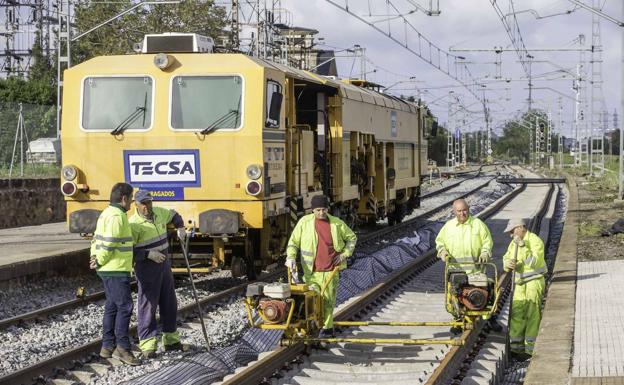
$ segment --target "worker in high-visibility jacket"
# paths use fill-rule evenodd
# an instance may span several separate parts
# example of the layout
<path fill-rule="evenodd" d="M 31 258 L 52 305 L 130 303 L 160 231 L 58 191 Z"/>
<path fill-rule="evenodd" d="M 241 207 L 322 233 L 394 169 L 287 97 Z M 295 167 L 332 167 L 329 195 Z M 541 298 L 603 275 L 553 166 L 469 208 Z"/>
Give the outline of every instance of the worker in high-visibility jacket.
<path fill-rule="evenodd" d="M 503 258 L 504 267 L 505 271 L 515 271 L 515 285 L 512 302 L 512 309 L 509 333 L 511 351 L 520 359 L 526 359 L 532 355 L 541 319 L 541 306 L 545 285 L 544 277 L 547 272 L 544 256 L 544 244 L 538 235 L 529 232 L 523 219 L 511 219 L 505 231 L 513 238 Z"/>
<path fill-rule="evenodd" d="M 470 215 L 469 210 L 469 206 L 464 199 L 459 199 L 453 202 L 453 212 L 456 218 L 447 221 L 440 231 L 435 240 L 437 253 L 438 257 L 445 261 L 448 256 L 449 265 L 449 269 L 461 270 L 471 273 L 480 270 L 475 263 L 485 263 L 490 260 L 492 253 L 493 241 L 489 230 L 486 224 L 479 219 Z"/>
<path fill-rule="evenodd" d="M 476 265 L 478 263 L 486 263 L 490 260 L 492 253 L 493 242 L 490 231 L 485 223 L 479 219 L 470 215 L 469 206 L 464 199 L 458 199 L 453 202 L 453 210 L 454 218 L 446 222 L 435 239 L 437 254 L 442 261 L 448 261 L 448 266 L 449 270 L 462 270 L 469 274 L 483 270 Z M 454 334 L 459 334 L 462 330 L 459 326 L 453 326 L 450 331 Z M 492 320 L 490 325 L 497 330 L 501 327 Z M 458 321 L 461 319 L 457 318 L 454 320 Z"/>
<path fill-rule="evenodd" d="M 131 351 L 131 345 L 129 337 L 129 325 L 133 308 L 133 302 L 131 294 L 130 277 L 132 272 L 133 250 L 132 235 L 126 212 L 130 209 L 133 193 L 133 187 L 125 183 L 118 183 L 113 186 L 110 196 L 110 205 L 99 215 L 90 250 L 91 259 L 90 264 L 91 269 L 95 269 L 98 275 L 102 280 L 106 299 L 103 317 L 103 328 L 102 347 L 99 354 L 103 358 L 114 357 L 129 365 L 139 365 L 138 361 Z"/>
<path fill-rule="evenodd" d="M 156 313 L 158 307 L 162 326 L 162 342 L 165 351 L 182 350 L 187 348 L 181 344 L 176 322 L 177 316 L 177 301 L 171 267 L 171 260 L 168 249 L 167 226 L 171 223 L 177 230 L 178 238 L 183 242 L 187 237 L 183 219 L 175 210 L 152 206 L 153 198 L 148 190 L 139 190 L 135 195 L 136 212 L 129 218 L 134 244 L 135 272 L 138 284 L 137 329 L 139 340 L 139 347 L 144 358 L 155 358 L 158 342 L 158 333 Z"/>
<path fill-rule="evenodd" d="M 327 197 L 320 195 L 312 197 L 311 204 L 313 213 L 302 217 L 295 226 L 288 242 L 286 265 L 293 273 L 296 269 L 296 256 L 301 253 L 301 263 L 303 270 L 304 281 L 308 284 L 314 285 L 319 291 L 327 282 L 327 287 L 323 295 L 323 304 L 324 314 L 323 325 L 319 335 L 320 339 L 334 336 L 333 323 L 333 313 L 336 301 L 336 295 L 339 279 L 338 271 L 330 280 L 330 275 L 335 268 L 342 270 L 347 267 L 347 258 L 351 256 L 355 248 L 357 238 L 355 234 L 341 219 L 328 214 L 329 203 Z"/>

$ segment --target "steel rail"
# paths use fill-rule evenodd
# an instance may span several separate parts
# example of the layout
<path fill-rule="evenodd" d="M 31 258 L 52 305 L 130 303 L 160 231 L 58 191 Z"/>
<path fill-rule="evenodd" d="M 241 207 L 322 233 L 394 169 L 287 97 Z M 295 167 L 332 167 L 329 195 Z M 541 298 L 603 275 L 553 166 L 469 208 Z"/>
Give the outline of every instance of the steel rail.
<path fill-rule="evenodd" d="M 58 355 L 0 377 L 0 384 L 28 384 L 36 382 L 37 377 L 48 375 L 56 371 L 60 368 L 65 368 L 73 366 L 73 362 L 98 353 L 101 343 L 101 337 L 81 346 L 70 349 Z M 398 229 L 407 227 L 447 207 L 452 202 L 447 202 L 426 212 L 418 216 L 396 225 L 381 229 L 373 233 L 366 234 L 361 237 L 359 245 L 370 242 Z M 249 282 L 246 282 L 200 300 L 201 306 L 211 305 L 240 292 L 244 292 Z M 196 311 L 196 304 L 190 304 L 177 310 L 179 316 L 193 315 Z M 464 198 L 480 190 L 491 183 L 496 177 L 491 177 L 484 183 L 454 199 Z M 284 273 L 284 269 L 279 269 L 258 279 L 263 281 L 277 278 Z M 57 305 L 61 308 L 70 308 L 76 300 Z M 41 317 L 41 314 L 35 315 L 29 313 L 30 319 Z M 136 333 L 136 325 L 130 329 L 130 334 Z M 77 301 L 81 304 L 87 304 L 82 301 Z M 291 352 L 283 352 L 288 356 Z M 435 263 L 435 257 L 431 260 Z M 348 320 L 340 318 L 336 320 Z M 93 296 L 104 293 L 97 293 Z M 519 187 L 516 191 L 524 187 Z"/>
<path fill-rule="evenodd" d="M 6 329 L 10 326 L 17 325 L 30 321 L 41 319 L 47 316 L 58 313 L 62 311 L 87 305 L 91 303 L 105 299 L 105 295 L 104 291 L 99 291 L 92 294 L 63 302 L 58 303 L 51 306 L 39 309 L 26 313 L 21 314 L 8 318 L 0 319 L 0 330 Z M 137 282 L 133 281 L 131 284 L 131 289 L 133 290 L 137 288 Z M 204 281 L 200 281 L 200 283 L 209 282 L 209 280 Z"/>
<path fill-rule="evenodd" d="M 483 172 L 484 165 L 480 165 L 478 169 L 474 170 L 467 170 L 455 172 L 447 171 L 446 172 L 438 170 L 437 172 L 433 172 L 432 175 L 437 175 L 437 177 L 441 177 L 445 176 L 449 177 L 452 176 L 456 177 L 458 176 L 462 176 L 466 174 L 474 173 L 478 174 L 467 179 L 475 178 L 474 177 Z M 421 183 L 429 178 L 429 174 L 421 175 Z M 491 166 L 496 166 L 499 164 L 494 164 Z M 439 189 L 435 191 L 440 191 Z M 421 200 L 423 197 L 421 195 Z"/>
<path fill-rule="evenodd" d="M 481 172 L 480 168 L 474 175 L 468 178 L 464 179 L 452 184 L 450 184 L 434 191 L 424 194 L 420 197 L 421 201 L 428 198 L 435 196 L 441 193 L 445 192 L 458 186 L 465 181 L 473 179 L 479 176 Z"/>
<path fill-rule="evenodd" d="M 562 183 L 566 182 L 565 178 L 514 178 L 496 177 L 496 181 L 500 183 L 511 184 L 543 184 Z"/>
<path fill-rule="evenodd" d="M 85 306 L 93 302 L 105 299 L 105 294 L 103 290 L 89 295 L 59 303 L 53 305 L 45 308 L 39 309 L 26 313 L 3 319 L 0 320 L 0 331 L 9 327 L 9 326 L 18 325 L 25 322 L 42 318 L 61 311 L 82 306 Z M 132 289 L 136 289 L 136 282 L 132 282 Z"/>
<path fill-rule="evenodd" d="M 438 261 L 434 248 L 417 259 L 409 263 L 400 269 L 392 273 L 381 282 L 362 293 L 358 299 L 343 307 L 335 313 L 334 320 L 339 321 L 346 321 L 358 318 L 368 310 L 366 309 L 381 297 L 412 279 Z M 290 346 L 280 346 L 253 364 L 244 368 L 223 381 L 221 385 L 256 385 L 260 383 L 266 378 L 277 372 L 283 367 L 305 353 L 307 347 L 302 341 Z M 524 185 L 513 190 L 477 215 L 480 219 L 485 220 L 501 209 L 510 201 L 527 188 Z M 466 330 L 462 336 L 468 343 L 472 343 L 478 337 L 478 333 L 471 334 Z"/>

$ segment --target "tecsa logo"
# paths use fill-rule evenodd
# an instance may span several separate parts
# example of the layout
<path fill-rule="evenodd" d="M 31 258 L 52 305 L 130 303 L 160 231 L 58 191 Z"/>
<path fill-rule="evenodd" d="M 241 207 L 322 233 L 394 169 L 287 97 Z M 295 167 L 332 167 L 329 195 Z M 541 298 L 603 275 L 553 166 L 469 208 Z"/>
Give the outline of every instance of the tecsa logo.
<path fill-rule="evenodd" d="M 126 182 L 131 184 L 136 187 L 147 187 L 151 186 L 168 187 L 197 187 L 201 186 L 201 181 L 199 163 L 199 150 L 124 150 L 124 167 Z"/>

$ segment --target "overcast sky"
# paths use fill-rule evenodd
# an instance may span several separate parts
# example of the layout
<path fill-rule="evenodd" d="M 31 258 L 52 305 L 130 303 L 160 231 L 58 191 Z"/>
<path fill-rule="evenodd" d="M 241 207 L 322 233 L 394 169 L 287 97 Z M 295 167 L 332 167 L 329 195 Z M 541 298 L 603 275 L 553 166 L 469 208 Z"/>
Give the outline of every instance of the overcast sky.
<path fill-rule="evenodd" d="M 367 79 L 389 86 L 402 81 L 390 89 L 397 94 L 418 95 L 418 88 L 437 116 L 444 123 L 447 119 L 449 89 L 460 95 L 463 103 L 469 110 L 478 112 L 481 104 L 455 81 L 379 32 L 336 7 L 326 0 L 282 0 L 282 7 L 289 9 L 292 25 L 318 29 L 328 48 L 347 48 L 357 44 L 366 48 L 367 71 L 377 70 L 367 74 Z M 554 123 L 558 121 L 558 102 L 561 95 L 565 133 L 569 135 L 574 116 L 574 94 L 570 77 L 575 73 L 580 56 L 579 51 L 557 52 L 531 51 L 546 48 L 579 48 L 578 35 L 585 34 L 585 49 L 592 45 L 592 13 L 566 0 L 526 0 L 514 2 L 522 38 L 534 61 L 532 67 L 533 83 L 536 88 L 552 88 L 565 96 L 548 89 L 534 89 L 534 105 L 545 110 L 552 108 Z M 428 16 L 419 11 L 406 15 L 407 20 L 424 36 L 441 49 L 493 49 L 496 45 L 509 49 L 513 47 L 500 19 L 489 0 L 440 0 L 440 16 Z M 501 79 L 495 79 L 497 55 L 493 52 L 451 52 L 465 57 L 470 71 L 479 82 L 486 83 L 486 95 L 496 127 L 527 108 L 528 82 L 516 53 L 510 50 L 501 54 Z M 621 54 L 623 28 L 601 18 L 603 94 L 610 121 L 609 128 L 613 126 L 611 119 L 615 108 L 620 113 L 622 61 Z M 371 21 L 380 19 L 397 12 L 386 8 L 386 0 L 352 0 L 347 2 L 351 11 Z M 359 77 L 360 61 L 348 58 L 337 58 L 339 72 L 342 77 Z M 618 20 L 623 20 L 621 0 L 600 0 L 603 12 Z M 410 2 L 427 7 L 430 0 L 390 0 L 403 13 L 414 9 Z M 390 21 L 390 32 L 400 40 L 404 40 L 405 31 L 401 20 Z M 467 130 L 476 130 L 483 126 L 482 114 L 465 117 L 467 122 L 474 121 Z M 498 0 L 504 15 L 510 11 L 508 1 Z M 408 35 L 408 44 L 415 46 L 415 31 Z M 375 24 L 387 32 L 388 22 Z M 332 0 L 343 7 L 346 0 Z M 585 59 L 589 63 L 591 55 L 588 51 Z M 588 64 L 586 72 L 591 75 L 591 68 Z M 586 93 L 591 94 L 589 83 Z M 589 107 L 586 115 L 589 119 Z"/>

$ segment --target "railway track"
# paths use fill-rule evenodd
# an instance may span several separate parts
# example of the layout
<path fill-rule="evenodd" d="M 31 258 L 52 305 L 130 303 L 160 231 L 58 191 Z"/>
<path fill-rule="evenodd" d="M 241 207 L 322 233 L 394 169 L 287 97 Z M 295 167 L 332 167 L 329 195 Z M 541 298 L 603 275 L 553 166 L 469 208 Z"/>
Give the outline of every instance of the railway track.
<path fill-rule="evenodd" d="M 327 350 L 319 350 L 308 347 L 301 342 L 290 346 L 284 346 L 265 354 L 257 361 L 225 379 L 222 385 L 267 383 L 276 384 L 298 384 L 302 385 L 375 383 L 382 384 L 460 384 L 463 378 L 471 369 L 471 358 L 478 357 L 480 348 L 486 347 L 489 329 L 484 322 L 478 322 L 473 330 L 466 330 L 460 337 L 465 343 L 461 346 L 436 345 L 414 346 L 370 346 L 339 344 Z M 334 319 L 341 321 L 374 320 L 423 321 L 422 312 L 427 314 L 427 321 L 448 321 L 448 315 L 444 308 L 443 263 L 437 262 L 434 251 L 430 251 L 420 259 L 409 264 L 375 287 L 365 292 L 356 300 L 338 310 Z M 398 333 L 407 338 L 450 338 L 449 329 L 432 327 L 409 328 L 370 326 L 360 328 L 348 334 L 366 338 L 382 337 Z M 539 229 L 541 219 L 547 212 L 554 188 L 552 183 L 548 192 L 531 224 L 532 231 Z M 506 205 L 511 199 L 525 190 L 525 184 L 480 215 L 485 220 Z M 504 273 L 499 280 L 501 288 L 509 290 L 510 277 Z M 503 348 L 506 344 L 506 337 L 499 335 L 498 340 L 490 343 Z M 494 373 L 503 373 L 500 365 L 496 364 L 489 369 Z M 501 295 L 501 301 L 506 301 L 508 293 Z"/>
<path fill-rule="evenodd" d="M 51 315 L 82 306 L 86 306 L 92 303 L 106 299 L 103 291 L 99 291 L 85 296 L 56 304 L 30 312 L 4 319 L 0 319 L 0 331 L 11 326 L 23 324 L 27 322 L 42 319 Z M 411 218 L 399 225 L 383 230 L 379 230 L 366 234 L 360 234 L 360 242 L 368 240 L 372 241 L 381 237 L 393 230 L 413 226 L 415 220 L 418 220 L 443 210 L 446 204 L 444 204 L 427 211 L 419 215 L 415 218 Z M 423 195 L 422 200 L 428 199 L 457 187 L 468 179 L 472 179 L 479 176 L 481 171 L 478 171 L 475 175 L 437 190 L 433 192 Z M 467 196 L 485 187 L 491 183 L 494 177 L 492 177 L 475 189 L 465 194 L 461 194 L 461 198 Z M 136 283 L 133 283 L 133 289 L 136 289 Z"/>
<path fill-rule="evenodd" d="M 435 190 L 421 195 L 421 200 L 423 200 L 439 194 L 454 188 L 458 186 L 467 180 L 473 179 L 479 176 L 482 172 L 483 165 L 476 172 L 475 171 L 471 171 L 471 173 L 474 172 L 474 175 L 467 177 L 456 182 Z"/>
<path fill-rule="evenodd" d="M 387 235 L 401 231 L 405 229 L 411 229 L 423 223 L 428 218 L 448 208 L 449 205 L 455 200 L 465 198 L 481 190 L 486 187 L 494 181 L 495 181 L 495 177 L 489 177 L 487 180 L 477 186 L 477 187 L 462 194 L 455 196 L 451 199 L 443 204 L 420 213 L 416 216 L 409 217 L 402 222 L 391 226 L 387 226 L 376 229 L 374 232 L 362 234 L 358 234 L 358 244 L 360 247 L 364 245 L 370 246 L 369 245 L 385 238 Z M 461 184 L 461 182 L 454 186 L 456 187 Z"/>
<path fill-rule="evenodd" d="M 0 384 L 28 384 L 56 372 L 63 372 L 65 368 L 71 368 L 78 362 L 89 360 L 96 356 L 101 344 L 101 340 L 97 339 L 81 346 L 68 350 L 61 354 L 11 373 L 0 378 Z M 412 228 L 426 217 L 445 209 L 457 196 L 449 201 L 423 213 L 417 217 L 412 218 L 390 228 L 385 228 L 378 231 L 361 236 L 360 246 L 378 241 L 388 236 L 389 233 L 402 229 Z M 233 296 L 240 296 L 244 291 L 248 283 L 246 282 L 200 300 L 202 307 L 215 305 Z M 71 301 L 25 315 L 26 319 L 37 319 L 56 312 L 69 309 L 74 306 L 82 306 L 87 304 L 86 299 Z M 179 309 L 180 318 L 190 317 L 197 312 L 194 303 Z M 466 197 L 484 188 L 494 180 L 494 176 L 473 189 L 459 196 Z M 280 269 L 260 278 L 264 281 L 276 280 L 284 271 Z M 14 317 L 12 319 L 2 321 L 14 324 L 24 322 L 24 318 Z M 103 298 L 102 294 L 97 293 L 89 296 L 89 300 L 98 300 Z M 135 334 L 135 329 L 131 328 L 131 334 Z"/>

